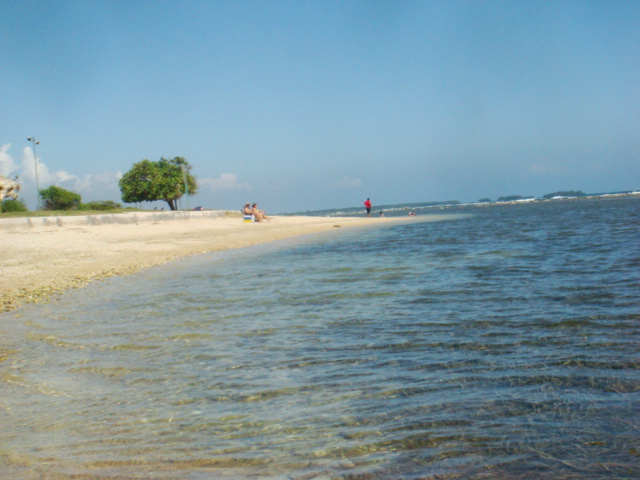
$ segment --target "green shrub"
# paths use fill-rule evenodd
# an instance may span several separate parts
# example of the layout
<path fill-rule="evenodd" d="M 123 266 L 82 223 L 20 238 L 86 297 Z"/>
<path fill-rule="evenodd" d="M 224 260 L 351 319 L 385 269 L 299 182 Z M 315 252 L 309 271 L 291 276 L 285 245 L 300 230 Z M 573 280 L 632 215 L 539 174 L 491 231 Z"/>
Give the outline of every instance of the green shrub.
<path fill-rule="evenodd" d="M 29 211 L 25 204 L 23 200 L 11 199 L 6 199 L 1 204 L 1 213 L 16 212 L 24 212 Z"/>
<path fill-rule="evenodd" d="M 77 209 L 81 202 L 81 196 L 77 193 L 69 191 L 57 186 L 53 185 L 45 189 L 41 189 L 39 193 L 43 201 L 43 209 L 48 210 L 73 210 Z"/>
<path fill-rule="evenodd" d="M 117 203 L 113 201 L 94 201 L 96 202 L 82 203 L 78 206 L 78 210 L 98 210 L 102 211 L 111 210 L 117 210 L 122 208 L 122 205 Z"/>

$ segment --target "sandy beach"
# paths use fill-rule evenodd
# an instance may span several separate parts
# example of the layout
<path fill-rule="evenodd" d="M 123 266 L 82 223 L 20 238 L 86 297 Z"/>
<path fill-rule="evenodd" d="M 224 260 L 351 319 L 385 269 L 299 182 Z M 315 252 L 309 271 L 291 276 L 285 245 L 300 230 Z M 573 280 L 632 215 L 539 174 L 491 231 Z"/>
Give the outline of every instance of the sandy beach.
<path fill-rule="evenodd" d="M 23 304 L 53 299 L 67 289 L 82 287 L 90 282 L 114 275 L 123 275 L 188 256 L 226 249 L 243 248 L 290 237 L 330 230 L 340 227 L 349 227 L 408 221 L 408 218 L 342 218 L 274 216 L 269 223 L 244 223 L 239 213 L 220 211 L 199 212 L 146 212 L 85 216 L 0 219 L 0 241 L 2 248 L 0 255 L 0 311 L 5 312 L 13 310 Z"/>

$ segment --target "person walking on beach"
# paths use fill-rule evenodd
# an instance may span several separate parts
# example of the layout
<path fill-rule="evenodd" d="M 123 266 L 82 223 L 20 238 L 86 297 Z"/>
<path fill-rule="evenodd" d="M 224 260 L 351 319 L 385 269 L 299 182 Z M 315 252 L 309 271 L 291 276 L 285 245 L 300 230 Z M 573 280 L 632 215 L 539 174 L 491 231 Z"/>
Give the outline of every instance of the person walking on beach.
<path fill-rule="evenodd" d="M 372 206 L 370 199 L 371 198 L 367 198 L 367 199 L 364 203 L 365 209 L 366 207 L 367 216 L 370 217 L 371 210 Z"/>

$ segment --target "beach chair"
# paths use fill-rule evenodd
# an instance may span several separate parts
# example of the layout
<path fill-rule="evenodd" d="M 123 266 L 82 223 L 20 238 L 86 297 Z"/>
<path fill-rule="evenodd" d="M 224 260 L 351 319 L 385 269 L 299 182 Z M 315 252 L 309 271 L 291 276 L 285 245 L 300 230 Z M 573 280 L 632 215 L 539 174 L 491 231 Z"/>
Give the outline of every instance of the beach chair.
<path fill-rule="evenodd" d="M 252 215 L 245 214 L 243 218 L 243 221 L 246 223 L 251 223 L 255 221 L 255 217 L 256 216 Z"/>

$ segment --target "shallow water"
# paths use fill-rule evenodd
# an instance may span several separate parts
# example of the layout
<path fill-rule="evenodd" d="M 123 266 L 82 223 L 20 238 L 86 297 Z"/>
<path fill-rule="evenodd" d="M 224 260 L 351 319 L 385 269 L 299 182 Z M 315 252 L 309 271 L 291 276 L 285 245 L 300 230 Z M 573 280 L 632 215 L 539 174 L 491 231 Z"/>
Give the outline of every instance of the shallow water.
<path fill-rule="evenodd" d="M 372 229 L 345 230 L 251 249 L 200 256 L 123 278 L 114 278 L 65 295 L 62 300 L 0 316 L 0 478 L 211 478 L 212 474 L 243 478 L 634 478 L 640 478 L 640 328 L 640 200 L 629 198 L 498 206 L 465 210 L 455 219 Z"/>

